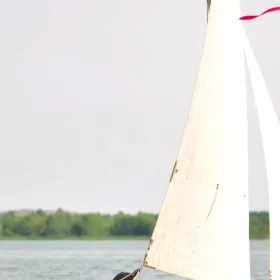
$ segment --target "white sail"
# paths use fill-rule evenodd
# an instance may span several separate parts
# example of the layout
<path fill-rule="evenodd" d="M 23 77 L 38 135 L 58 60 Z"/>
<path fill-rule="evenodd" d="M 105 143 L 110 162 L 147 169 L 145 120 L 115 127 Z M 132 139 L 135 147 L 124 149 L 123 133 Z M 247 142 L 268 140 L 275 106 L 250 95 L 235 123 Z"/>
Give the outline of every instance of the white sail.
<path fill-rule="evenodd" d="M 254 95 L 256 107 L 258 115 L 263 146 L 265 159 L 268 182 L 270 217 L 270 279 L 276 280 L 280 280 L 280 268 L 279 264 L 280 252 L 280 244 L 279 240 L 280 232 L 279 220 L 280 208 L 279 196 L 280 180 L 280 173 L 279 169 L 280 157 L 280 127 L 279 122 L 264 79 L 248 39 L 244 29 L 243 28 L 244 36 L 244 45 L 247 63 Z"/>
<path fill-rule="evenodd" d="M 172 174 L 165 199 L 156 224 L 144 261 L 144 266 L 192 279 L 203 280 L 223 280 L 250 279 L 249 232 L 248 181 L 247 113 L 246 82 L 244 52 L 243 48 L 241 23 L 238 19 L 240 15 L 239 0 L 212 0 L 203 51 L 190 110 L 178 157 Z"/>

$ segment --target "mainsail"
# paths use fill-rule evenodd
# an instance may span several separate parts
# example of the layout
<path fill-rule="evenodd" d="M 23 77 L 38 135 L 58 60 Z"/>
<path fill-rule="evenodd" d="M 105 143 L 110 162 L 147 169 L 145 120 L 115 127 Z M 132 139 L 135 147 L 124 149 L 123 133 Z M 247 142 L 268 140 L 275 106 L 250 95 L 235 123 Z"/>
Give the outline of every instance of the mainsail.
<path fill-rule="evenodd" d="M 280 178 L 279 173 L 280 147 L 280 125 L 264 79 L 244 29 L 243 31 L 244 35 L 244 45 L 247 63 L 254 95 L 257 112 L 259 120 L 261 134 L 265 159 L 268 182 L 270 217 L 270 279 L 280 279 L 280 272 L 279 259 L 280 245 L 279 238 L 280 234 L 279 219 L 280 208 L 279 197 Z"/>
<path fill-rule="evenodd" d="M 245 64 L 242 37 L 242 29 L 241 22 L 237 20 L 240 16 L 239 0 L 212 0 L 202 55 L 187 123 L 179 152 L 170 180 L 166 196 L 155 227 L 144 261 L 144 266 L 192 279 L 211 280 L 223 280 L 250 279 L 249 228 L 248 183 L 247 111 Z"/>

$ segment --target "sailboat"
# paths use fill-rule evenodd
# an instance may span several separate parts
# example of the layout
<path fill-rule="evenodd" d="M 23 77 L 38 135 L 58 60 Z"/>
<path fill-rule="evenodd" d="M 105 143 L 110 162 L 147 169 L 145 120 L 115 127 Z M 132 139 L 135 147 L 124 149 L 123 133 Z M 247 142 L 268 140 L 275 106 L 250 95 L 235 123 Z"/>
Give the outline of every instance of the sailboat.
<path fill-rule="evenodd" d="M 280 158 L 280 126 L 263 77 L 241 21 L 256 18 L 257 16 L 240 17 L 240 0 L 207 0 L 208 20 L 204 44 L 187 122 L 179 151 L 170 179 L 169 186 L 144 258 L 143 266 L 187 278 L 199 280 L 223 280 L 250 279 L 249 213 L 248 190 L 248 134 L 246 80 L 246 62 L 250 77 L 256 103 L 263 143 L 269 186 L 270 222 L 270 279 L 280 280 L 280 267 L 277 263 L 280 249 L 279 239 L 280 233 L 276 213 L 280 211 L 280 205 L 276 189 L 280 186 L 279 168 L 275 161 Z"/>

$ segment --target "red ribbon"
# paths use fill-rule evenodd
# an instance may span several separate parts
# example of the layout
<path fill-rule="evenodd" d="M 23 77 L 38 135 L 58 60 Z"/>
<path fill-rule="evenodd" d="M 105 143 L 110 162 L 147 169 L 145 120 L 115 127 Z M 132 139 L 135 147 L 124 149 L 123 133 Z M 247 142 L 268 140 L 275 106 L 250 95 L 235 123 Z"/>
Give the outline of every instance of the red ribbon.
<path fill-rule="evenodd" d="M 241 20 L 250 20 L 254 19 L 263 15 L 271 12 L 280 11 L 280 7 L 275 7 L 271 8 L 258 15 L 249 15 L 238 18 Z"/>

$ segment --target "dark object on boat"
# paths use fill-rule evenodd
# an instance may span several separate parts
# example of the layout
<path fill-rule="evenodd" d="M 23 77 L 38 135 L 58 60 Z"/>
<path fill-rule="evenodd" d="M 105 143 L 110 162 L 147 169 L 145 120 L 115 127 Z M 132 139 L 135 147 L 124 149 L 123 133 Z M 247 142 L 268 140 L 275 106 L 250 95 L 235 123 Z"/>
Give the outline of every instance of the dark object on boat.
<path fill-rule="evenodd" d="M 125 272 L 118 273 L 113 279 L 114 280 L 132 280 L 137 276 L 140 271 L 140 269 L 136 269 L 135 271 L 131 273 Z"/>

